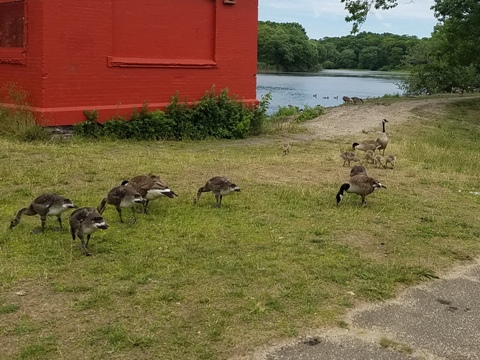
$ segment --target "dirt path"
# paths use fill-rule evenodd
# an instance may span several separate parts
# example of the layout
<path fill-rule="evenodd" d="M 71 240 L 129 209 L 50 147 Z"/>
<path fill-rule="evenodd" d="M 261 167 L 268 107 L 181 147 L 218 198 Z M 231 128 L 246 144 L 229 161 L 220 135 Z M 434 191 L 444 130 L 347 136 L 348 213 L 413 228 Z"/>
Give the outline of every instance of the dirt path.
<path fill-rule="evenodd" d="M 295 142 L 317 139 L 322 140 L 328 140 L 340 136 L 358 134 L 364 132 L 368 133 L 381 131 L 380 123 L 383 118 L 389 120 L 389 125 L 403 123 L 422 116 L 422 114 L 440 114 L 444 109 L 445 105 L 459 100 L 474 97 L 478 97 L 478 95 L 467 95 L 463 96 L 431 97 L 419 99 L 411 99 L 395 102 L 390 102 L 378 100 L 366 102 L 362 105 L 346 105 L 325 109 L 325 114 L 315 119 L 309 121 L 304 125 L 308 129 L 308 133 L 290 135 L 290 139 Z"/>

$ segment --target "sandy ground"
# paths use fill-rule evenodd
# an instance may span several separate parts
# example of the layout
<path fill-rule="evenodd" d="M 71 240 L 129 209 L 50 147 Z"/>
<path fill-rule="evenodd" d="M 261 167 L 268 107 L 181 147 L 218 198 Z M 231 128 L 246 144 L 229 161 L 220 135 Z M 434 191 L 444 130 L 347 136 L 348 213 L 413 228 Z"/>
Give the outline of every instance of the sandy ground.
<path fill-rule="evenodd" d="M 327 140 L 346 135 L 353 135 L 361 133 L 372 133 L 381 132 L 381 119 L 388 119 L 389 125 L 402 123 L 428 115 L 439 114 L 443 111 L 446 104 L 471 97 L 478 97 L 478 95 L 438 97 L 431 97 L 419 99 L 412 99 L 389 103 L 378 100 L 366 102 L 362 105 L 351 105 L 349 104 L 331 108 L 326 108 L 325 112 L 322 116 L 304 123 L 309 133 L 299 134 L 292 134 L 290 137 L 293 142 L 318 139 L 319 140 Z"/>

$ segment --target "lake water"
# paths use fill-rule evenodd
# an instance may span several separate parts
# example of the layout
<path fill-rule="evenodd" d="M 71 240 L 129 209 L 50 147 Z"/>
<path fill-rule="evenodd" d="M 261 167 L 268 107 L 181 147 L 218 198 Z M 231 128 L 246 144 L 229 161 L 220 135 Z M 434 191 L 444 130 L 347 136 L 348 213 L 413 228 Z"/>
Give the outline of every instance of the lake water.
<path fill-rule="evenodd" d="M 343 103 L 342 96 L 356 96 L 362 98 L 380 97 L 386 94 L 403 94 L 397 85 L 401 83 L 403 74 L 374 71 L 340 70 L 323 70 L 317 73 L 301 74 L 286 73 L 282 74 L 257 74 L 257 99 L 270 92 L 272 96 L 268 111 L 269 115 L 277 110 L 281 106 L 286 106 L 290 105 L 302 108 L 306 105 L 313 107 L 319 105 L 324 107 L 335 106 Z"/>

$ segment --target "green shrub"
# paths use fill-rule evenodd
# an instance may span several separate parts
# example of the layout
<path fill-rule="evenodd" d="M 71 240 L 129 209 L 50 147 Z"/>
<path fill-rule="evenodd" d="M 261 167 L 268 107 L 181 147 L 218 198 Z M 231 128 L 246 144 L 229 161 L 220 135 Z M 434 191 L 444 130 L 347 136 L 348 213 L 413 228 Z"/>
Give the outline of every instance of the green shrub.
<path fill-rule="evenodd" d="M 197 140 L 209 138 L 236 139 L 260 133 L 262 125 L 266 117 L 265 113 L 269 102 L 268 97 L 262 100 L 258 106 L 253 104 L 249 106 L 239 101 L 234 97 L 230 97 L 226 88 L 216 95 L 214 86 L 197 103 L 191 104 L 180 101 L 178 94 L 174 95 L 164 112 L 159 110 L 149 112 L 146 102 L 140 111 L 134 110 L 128 120 L 117 118 L 111 119 L 102 124 L 97 121 L 98 117 L 96 110 L 83 112 L 88 120 L 74 126 L 75 133 L 80 136 L 92 138 L 106 137 L 116 139 L 149 140 L 172 139 L 181 140 L 188 139 Z"/>
<path fill-rule="evenodd" d="M 298 123 L 304 122 L 310 120 L 319 116 L 324 113 L 323 112 L 323 108 L 320 106 L 313 107 L 305 106 L 302 113 L 297 117 L 295 121 Z"/>

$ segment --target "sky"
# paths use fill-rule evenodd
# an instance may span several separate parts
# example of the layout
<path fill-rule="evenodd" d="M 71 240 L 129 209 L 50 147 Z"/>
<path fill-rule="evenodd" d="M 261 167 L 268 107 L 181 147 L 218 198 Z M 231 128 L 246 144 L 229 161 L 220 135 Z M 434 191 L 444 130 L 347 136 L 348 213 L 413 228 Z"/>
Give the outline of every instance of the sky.
<path fill-rule="evenodd" d="M 301 24 L 305 29 L 309 38 L 318 39 L 325 37 L 339 37 L 349 35 L 352 27 L 351 23 L 345 23 L 346 10 L 340 0 L 259 0 L 259 20 L 279 22 L 295 22 Z M 359 30 L 376 33 L 391 33 L 401 35 L 414 35 L 420 38 L 431 36 L 436 20 L 430 7 L 434 4 L 434 0 L 398 0 L 399 5 L 395 9 L 385 10 L 375 10 L 370 13 L 366 21 Z"/>

